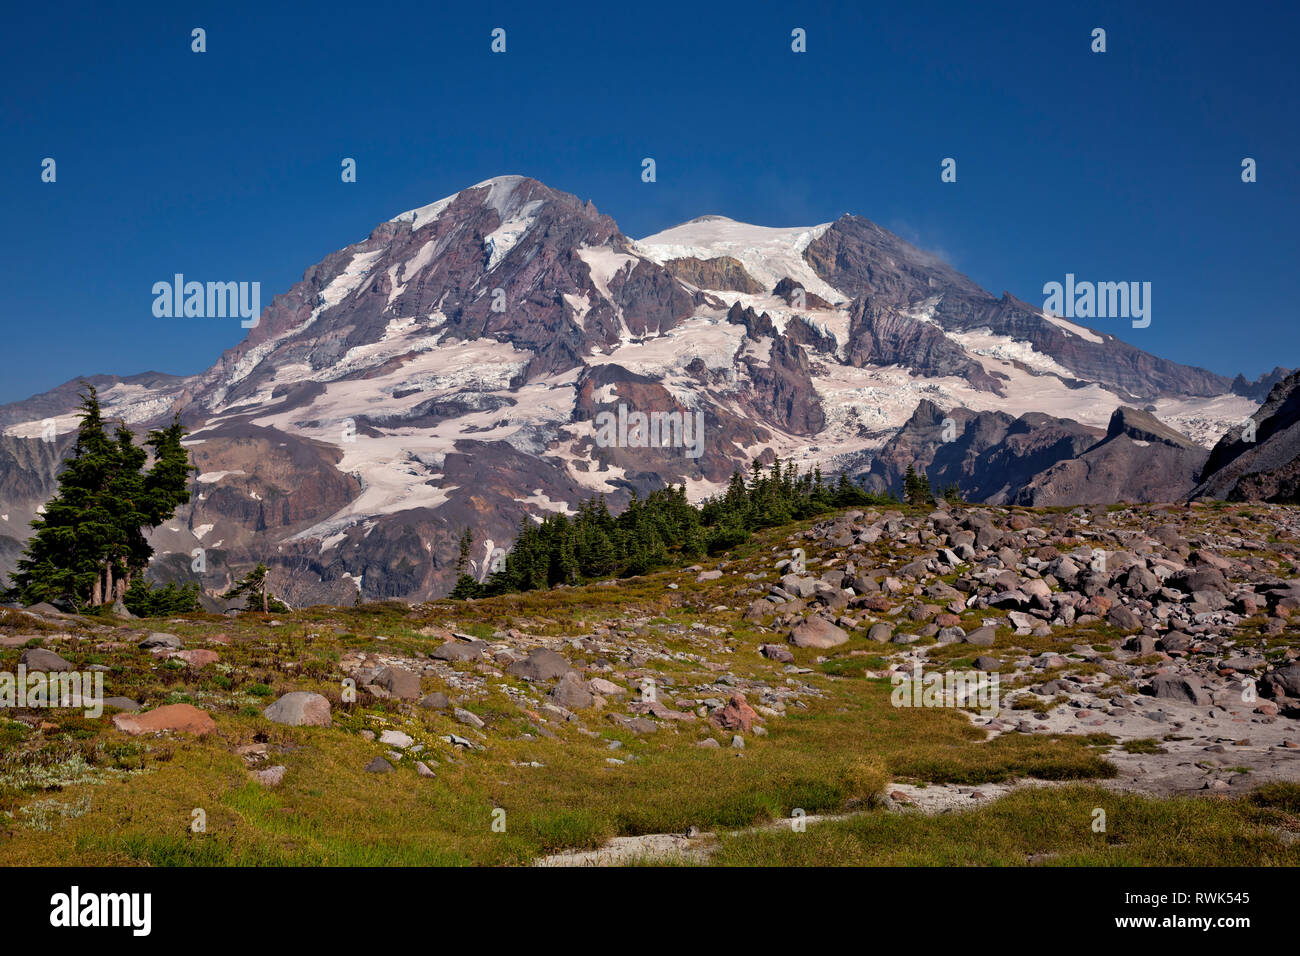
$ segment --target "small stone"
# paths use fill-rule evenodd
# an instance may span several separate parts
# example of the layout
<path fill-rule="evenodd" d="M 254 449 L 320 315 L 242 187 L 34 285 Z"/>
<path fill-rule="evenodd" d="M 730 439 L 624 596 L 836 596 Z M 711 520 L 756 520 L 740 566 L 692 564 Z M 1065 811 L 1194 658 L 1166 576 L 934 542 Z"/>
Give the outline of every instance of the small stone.
<path fill-rule="evenodd" d="M 460 708 L 454 708 L 453 715 L 460 723 L 479 729 L 483 728 L 485 725 L 484 721 L 475 714 L 467 710 Z"/>
<path fill-rule="evenodd" d="M 276 787 L 283 781 L 287 768 L 281 765 L 275 765 L 253 773 L 254 778 L 262 785 L 268 787 Z"/>
<path fill-rule="evenodd" d="M 397 730 L 388 729 L 381 732 L 378 741 L 382 744 L 393 746 L 403 749 L 409 747 L 414 743 L 414 739 L 405 733 Z"/>

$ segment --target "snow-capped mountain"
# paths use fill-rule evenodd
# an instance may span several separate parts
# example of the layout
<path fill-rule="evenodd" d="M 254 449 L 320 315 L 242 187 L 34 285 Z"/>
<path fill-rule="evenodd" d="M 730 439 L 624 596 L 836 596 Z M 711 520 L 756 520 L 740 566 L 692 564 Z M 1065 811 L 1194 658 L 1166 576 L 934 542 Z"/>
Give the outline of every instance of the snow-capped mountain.
<path fill-rule="evenodd" d="M 458 535 L 472 528 L 479 572 L 525 518 L 572 510 L 582 498 L 605 493 L 612 507 L 666 482 L 684 483 L 695 499 L 721 489 L 735 467 L 779 456 L 828 471 L 861 470 L 925 399 L 938 408 L 1054 416 L 1103 430 L 1118 407 L 1140 405 L 1206 448 L 1255 411 L 1266 387 L 1161 360 L 1112 336 L 1042 312 L 1006 293 L 996 298 L 939 260 L 855 215 L 806 228 L 767 228 L 709 215 L 636 241 L 591 204 L 522 176 L 503 176 L 382 222 L 368 237 L 327 257 L 267 308 L 245 339 L 199 376 L 96 377 L 108 413 L 143 428 L 181 414 L 199 472 L 195 500 L 155 535 L 158 575 L 190 574 L 192 550 L 204 548 L 208 589 L 224 587 L 232 567 L 267 559 L 296 603 L 442 594 L 450 584 Z M 11 568 L 36 509 L 53 491 L 55 470 L 76 425 L 77 382 L 0 409 L 0 572 Z M 671 414 L 704 424 L 699 447 L 639 447 L 625 417 L 637 412 Z"/>

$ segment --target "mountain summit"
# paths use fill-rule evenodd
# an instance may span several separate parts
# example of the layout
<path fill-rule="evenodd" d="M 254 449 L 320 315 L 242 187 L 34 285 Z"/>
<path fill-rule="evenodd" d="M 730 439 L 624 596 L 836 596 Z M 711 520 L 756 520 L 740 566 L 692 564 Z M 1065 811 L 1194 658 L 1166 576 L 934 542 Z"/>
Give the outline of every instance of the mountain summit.
<path fill-rule="evenodd" d="M 710 214 L 635 241 L 592 204 L 523 176 L 501 176 L 385 220 L 367 237 L 326 257 L 267 307 L 246 338 L 198 376 L 95 377 L 107 413 L 142 428 L 182 415 L 199 472 L 195 499 L 154 535 L 158 576 L 191 576 L 191 553 L 204 549 L 206 590 L 223 589 L 249 562 L 267 561 L 292 603 L 443 594 L 450 585 L 461 531 L 472 529 L 479 575 L 525 519 L 574 510 L 582 499 L 604 493 L 613 508 L 664 483 L 683 483 L 694 499 L 719 491 L 736 468 L 778 456 L 828 472 L 862 471 L 919 407 L 1070 420 L 1060 447 L 1073 451 L 1124 405 L 1204 448 L 1256 410 L 1259 385 L 1156 358 L 1108 333 L 1046 314 L 1006 292 L 996 297 L 933 256 L 857 215 L 810 227 L 770 228 Z M 0 409 L 0 572 L 11 567 L 75 429 L 76 382 Z M 704 426 L 698 455 L 667 439 L 688 416 Z M 622 429 L 600 430 L 621 415 Z"/>

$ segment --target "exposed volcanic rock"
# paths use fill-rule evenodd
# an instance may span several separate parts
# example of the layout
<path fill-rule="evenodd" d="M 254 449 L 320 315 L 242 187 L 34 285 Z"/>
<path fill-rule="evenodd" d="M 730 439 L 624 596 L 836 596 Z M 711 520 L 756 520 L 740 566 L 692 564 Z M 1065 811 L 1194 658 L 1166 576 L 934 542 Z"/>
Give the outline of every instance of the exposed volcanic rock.
<path fill-rule="evenodd" d="M 802 284 L 787 276 L 782 279 L 772 290 L 772 294 L 784 300 L 786 304 L 797 309 L 814 309 L 827 310 L 832 309 L 833 305 L 820 296 L 805 290 Z"/>
<path fill-rule="evenodd" d="M 807 345 L 815 352 L 829 356 L 834 354 L 838 345 L 836 337 L 832 334 L 816 325 L 812 320 L 805 316 L 793 316 L 783 332 L 790 340 L 801 345 Z"/>
<path fill-rule="evenodd" d="M 805 249 L 805 259 L 826 282 L 851 295 L 869 297 L 876 311 L 882 314 L 928 308 L 941 328 L 952 333 L 985 329 L 1029 343 L 1035 349 L 1071 371 L 1079 379 L 1104 383 L 1132 396 L 1148 399 L 1167 394 L 1212 395 L 1228 391 L 1231 383 L 1214 373 L 1159 359 L 1106 333 L 1094 332 L 1075 323 L 1045 319 L 1041 311 L 1007 293 L 997 299 L 951 267 L 865 219 L 847 215 L 839 219 Z M 849 345 L 851 353 L 872 354 L 852 333 Z"/>
<path fill-rule="evenodd" d="M 1107 439 L 1123 435 L 1140 442 L 1159 442 L 1177 448 L 1200 450 L 1200 446 L 1164 423 L 1148 412 L 1128 407 L 1122 407 L 1113 412 L 1106 434 Z"/>
<path fill-rule="evenodd" d="M 30 522 L 36 515 L 37 511 L 53 494 L 57 487 L 56 475 L 63 457 L 68 454 L 75 440 L 75 435 L 69 433 L 58 436 L 54 442 L 0 435 L 0 488 L 3 492 L 0 522 L 0 567 L 8 568 L 16 561 L 30 532 Z"/>
<path fill-rule="evenodd" d="M 520 380 L 575 367 L 592 347 L 614 345 L 626 330 L 637 336 L 669 330 L 706 300 L 703 294 L 689 292 L 666 268 L 635 254 L 612 220 L 588 203 L 524 177 L 501 177 L 377 227 L 368 238 L 326 258 L 285 294 L 275 297 L 256 328 L 195 385 L 194 399 L 207 405 L 254 396 L 280 366 L 304 363 L 317 370 L 338 366 L 352 350 L 372 345 L 388 334 L 393 316 L 411 316 L 446 341 L 492 338 L 535 353 Z"/>
<path fill-rule="evenodd" d="M 1231 430 L 1220 439 L 1211 452 L 1194 493 L 1194 497 L 1285 503 L 1300 503 L 1300 370 L 1274 385 L 1265 402 L 1252 417 L 1254 424 L 1254 441 L 1247 441 L 1250 432 L 1245 425 Z"/>
<path fill-rule="evenodd" d="M 778 334 L 775 326 L 770 316 L 766 313 L 759 314 L 753 309 L 736 303 L 729 309 L 726 318 L 729 323 L 743 326 L 749 339 L 757 341 L 766 336 L 773 337 Z"/>
<path fill-rule="evenodd" d="M 580 376 L 573 420 L 592 423 L 590 437 L 584 437 L 574 449 L 585 459 L 573 463 L 580 472 L 594 476 L 604 472 L 620 476 L 609 483 L 628 492 L 635 490 L 642 495 L 664 485 L 696 480 L 721 482 L 729 478 L 737 463 L 730 453 L 735 446 L 743 447 L 768 440 L 771 435 L 748 418 L 739 416 L 720 404 L 686 405 L 655 379 L 635 374 L 615 364 L 592 366 Z M 638 445 L 629 427 L 626 444 L 600 444 L 599 417 L 604 412 L 616 422 L 627 420 L 620 407 L 627 413 L 671 415 L 674 427 L 659 431 L 658 444 Z M 703 414 L 703 428 L 700 432 L 697 412 Z M 675 421 L 681 421 L 680 433 L 675 428 Z"/>
<path fill-rule="evenodd" d="M 800 435 L 814 435 L 825 426 L 825 415 L 811 379 L 809 359 L 802 347 L 784 335 L 774 338 L 767 363 L 748 355 L 740 360 L 748 366 L 753 385 L 753 406 L 763 411 L 765 416 L 785 431 Z"/>
<path fill-rule="evenodd" d="M 738 353 L 738 363 L 745 367 L 753 384 L 752 393 L 745 401 L 746 406 L 754 410 L 756 417 L 770 421 L 784 431 L 802 435 L 814 435 L 825 426 L 825 415 L 811 377 L 811 367 L 807 354 L 799 341 L 778 331 L 768 314 L 757 315 L 752 308 L 742 308 L 737 302 L 728 312 L 726 321 L 745 327 L 747 339 L 760 344 L 771 341 L 765 357 L 745 351 Z M 815 330 L 800 321 L 803 337 L 813 339 L 820 337 Z"/>
<path fill-rule="evenodd" d="M 916 248 L 893 234 L 861 217 L 845 214 L 805 249 L 804 257 L 820 277 L 836 288 L 853 297 L 868 296 L 881 308 L 908 309 L 937 294 L 960 295 L 971 299 L 988 295 L 975 283 L 933 255 Z"/>
<path fill-rule="evenodd" d="M 1181 500 L 1190 492 L 1207 456 L 1206 450 L 1146 413 L 1127 407 L 1114 411 L 1105 439 L 1073 459 L 1059 463 L 1034 478 L 1016 497 L 1017 503 L 1041 506 L 1057 505 L 1161 502 Z"/>
<path fill-rule="evenodd" d="M 958 344 L 949 338 L 935 325 L 903 316 L 895 309 L 864 294 L 854 300 L 849 309 L 850 318 L 848 350 L 848 364 L 860 367 L 866 365 L 904 365 L 927 377 L 954 376 L 964 378 L 973 386 L 981 390 L 1002 394 L 1001 385 Z"/>
<path fill-rule="evenodd" d="M 1266 400 L 1273 387 L 1285 379 L 1291 374 L 1291 370 L 1278 366 L 1270 372 L 1262 374 L 1256 379 L 1252 381 L 1247 379 L 1240 373 L 1232 380 L 1231 389 L 1233 393 L 1262 403 Z"/>
<path fill-rule="evenodd" d="M 920 403 L 911 418 L 873 460 L 865 482 L 875 490 L 900 490 L 909 464 L 924 472 L 936 492 L 955 483 L 966 500 L 1003 503 L 1012 499 L 1037 473 L 1094 445 L 1102 433 L 1069 420 L 1057 419 L 1037 412 L 1016 418 L 1001 412 L 976 413 L 962 407 L 946 413 L 927 399 Z"/>
<path fill-rule="evenodd" d="M 704 260 L 693 257 L 686 257 L 667 260 L 663 264 L 674 276 L 701 289 L 734 291 L 743 293 L 754 294 L 764 292 L 763 286 L 750 276 L 739 261 L 729 256 L 720 256 Z"/>
<path fill-rule="evenodd" d="M 1114 338 L 1041 313 L 1008 295 L 997 300 L 938 259 L 855 216 L 813 227 L 772 228 L 709 215 L 635 242 L 590 203 L 521 176 L 497 177 L 382 223 L 365 238 L 326 257 L 268 305 L 246 338 L 199 375 L 94 376 L 107 422 L 123 421 L 139 436 L 179 415 L 198 468 L 192 500 L 152 534 L 151 579 L 198 581 L 208 601 L 259 560 L 270 566 L 273 589 L 294 605 L 384 597 L 420 599 L 446 593 L 454 581 L 458 538 L 468 526 L 475 539 L 471 573 L 483 578 L 496 550 L 509 546 L 519 526 L 601 494 L 617 512 L 632 495 L 683 482 L 696 501 L 724 484 L 736 468 L 791 455 L 830 474 L 868 460 L 926 396 L 979 408 L 997 394 L 997 412 L 962 420 L 955 445 L 911 450 L 939 482 L 956 480 L 968 494 L 1001 500 L 1024 472 L 1078 447 L 1080 430 L 1071 423 L 1015 413 L 1048 407 L 1098 426 L 1116 405 L 1148 394 L 1177 397 L 1177 427 L 1214 438 L 1255 409 L 1243 395 L 1260 384 L 1227 381 L 1148 356 Z M 54 493 L 58 465 L 73 444 L 80 379 L 0 409 L 0 576 L 11 572 L 37 509 Z M 597 435 L 601 413 L 667 416 L 668 443 Z M 674 443 L 671 429 L 690 420 L 693 432 Z M 901 444 L 881 455 L 905 466 Z"/>

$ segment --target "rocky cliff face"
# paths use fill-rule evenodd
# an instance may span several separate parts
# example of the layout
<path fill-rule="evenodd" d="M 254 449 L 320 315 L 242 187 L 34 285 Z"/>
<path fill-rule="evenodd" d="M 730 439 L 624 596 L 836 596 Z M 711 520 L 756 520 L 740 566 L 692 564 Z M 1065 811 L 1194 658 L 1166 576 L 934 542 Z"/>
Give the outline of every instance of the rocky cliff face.
<path fill-rule="evenodd" d="M 268 561 L 277 585 L 295 603 L 438 595 L 451 585 L 460 532 L 474 532 L 473 571 L 485 575 L 495 549 L 508 546 L 521 522 L 573 510 L 581 500 L 602 493 L 616 510 L 633 494 L 680 482 L 696 500 L 721 490 L 734 469 L 778 456 L 833 473 L 882 462 L 872 473 L 888 483 L 921 421 L 885 449 L 921 402 L 963 411 L 958 442 L 920 449 L 936 480 L 955 480 L 977 497 L 1008 500 L 1027 473 L 1076 454 L 1115 408 L 1142 398 L 1164 422 L 1208 444 L 1256 409 L 1251 385 L 1165 362 L 1103 333 L 1053 319 L 1007 294 L 997 299 L 941 261 L 857 216 L 807 228 L 767 228 L 710 215 L 636 241 L 592 204 L 522 176 L 504 175 L 395 217 L 312 267 L 288 291 L 274 297 L 246 338 L 197 376 L 95 376 L 107 414 L 141 431 L 181 415 L 198 468 L 194 500 L 155 533 L 156 577 L 192 576 L 190 554 L 204 549 L 203 587 L 217 591 L 255 560 Z M 9 571 L 76 429 L 77 381 L 0 409 L 0 574 Z M 640 414 L 656 422 L 703 422 L 696 442 L 639 440 L 600 423 Z"/>
<path fill-rule="evenodd" d="M 1122 394 L 1149 400 L 1165 394 L 1208 396 L 1229 391 L 1232 383 L 1213 373 L 1160 359 L 1110 335 L 1084 328 L 1072 322 L 1045 320 L 1041 310 L 1005 293 L 997 299 L 957 271 L 863 218 L 845 215 L 807 246 L 806 259 L 818 274 L 835 287 L 866 300 L 877 317 L 923 309 L 945 333 L 962 333 L 982 329 L 1028 344 L 1035 352 L 1049 357 L 1082 380 L 1102 383 Z M 851 336 L 850 351 L 863 347 Z M 868 332 L 880 319 L 861 327 Z"/>
<path fill-rule="evenodd" d="M 1157 420 L 1147 412 L 1122 407 L 1114 412 L 1105 438 L 1076 457 L 1060 462 L 1033 478 L 1014 498 L 1018 503 L 1039 506 L 1053 505 L 1165 502 L 1179 501 L 1190 492 L 1207 456 L 1206 450 Z"/>
<path fill-rule="evenodd" d="M 867 485 L 877 490 L 900 490 L 909 464 L 924 472 L 936 492 L 955 484 L 966 500 L 998 504 L 1012 503 L 1039 506 L 1178 501 L 1187 495 L 1207 456 L 1206 450 L 1145 411 L 1122 407 L 1113 413 L 1106 432 L 1036 412 L 1015 418 L 1000 412 L 977 413 L 961 408 L 945 411 L 923 400 L 909 420 L 875 457 L 866 476 Z"/>
<path fill-rule="evenodd" d="M 1263 501 L 1279 503 L 1300 503 L 1300 372 L 1295 372 L 1275 384 L 1264 403 L 1252 417 L 1253 427 L 1244 424 L 1228 431 L 1212 450 L 1202 472 L 1193 497 L 1245 501 Z"/>
<path fill-rule="evenodd" d="M 922 401 L 909 421 L 873 460 L 865 481 L 873 490 L 900 492 L 908 465 L 924 472 L 936 492 L 955 484 L 966 500 L 1001 504 L 1013 500 L 1020 490 L 1042 471 L 1060 461 L 1074 457 L 1096 443 L 1102 432 L 1075 423 L 1032 412 L 1017 418 L 1002 412 L 977 413 L 961 408 L 945 412 L 932 402 Z"/>

